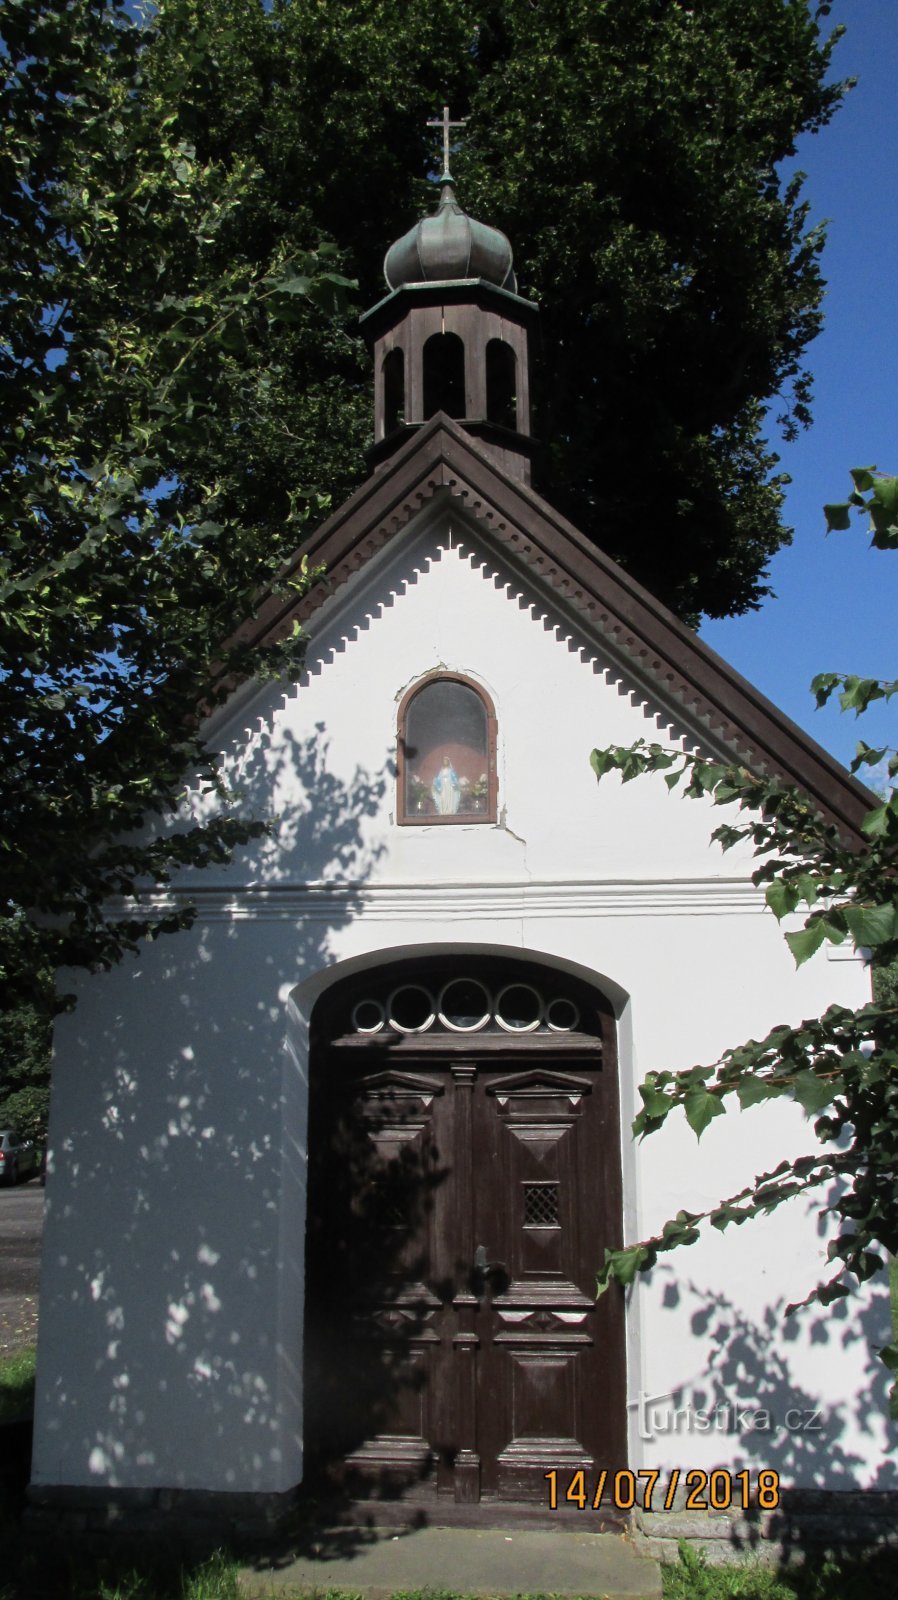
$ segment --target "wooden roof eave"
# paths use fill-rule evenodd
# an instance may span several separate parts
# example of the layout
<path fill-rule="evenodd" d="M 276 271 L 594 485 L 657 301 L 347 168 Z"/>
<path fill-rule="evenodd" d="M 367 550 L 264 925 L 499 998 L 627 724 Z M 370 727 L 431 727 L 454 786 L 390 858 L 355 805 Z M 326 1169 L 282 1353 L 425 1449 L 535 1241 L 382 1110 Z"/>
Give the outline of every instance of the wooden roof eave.
<path fill-rule="evenodd" d="M 810 794 L 825 815 L 857 844 L 865 842 L 859 824 L 877 799 L 811 737 L 672 614 L 669 609 L 531 489 L 505 475 L 456 422 L 439 412 L 367 481 L 297 551 L 282 573 L 282 581 L 296 574 L 304 557 L 310 568 L 324 565 L 328 576 L 300 598 L 268 595 L 252 620 L 235 631 L 234 639 L 255 645 L 275 641 L 292 628 L 294 620 L 304 623 L 443 490 L 557 598 L 566 602 L 690 719 L 701 721 L 736 758 L 757 765 Z"/>

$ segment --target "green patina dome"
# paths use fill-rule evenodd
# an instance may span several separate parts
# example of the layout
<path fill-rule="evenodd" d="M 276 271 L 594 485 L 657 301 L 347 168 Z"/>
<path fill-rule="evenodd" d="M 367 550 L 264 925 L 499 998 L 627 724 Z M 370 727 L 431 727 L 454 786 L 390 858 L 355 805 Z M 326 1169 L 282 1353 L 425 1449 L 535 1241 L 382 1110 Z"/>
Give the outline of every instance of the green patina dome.
<path fill-rule="evenodd" d="M 512 248 L 506 236 L 499 230 L 470 218 L 458 203 L 451 179 L 445 174 L 441 181 L 441 197 L 436 213 L 421 220 L 389 248 L 384 263 L 384 274 L 390 291 L 411 283 L 480 279 L 516 293 Z"/>

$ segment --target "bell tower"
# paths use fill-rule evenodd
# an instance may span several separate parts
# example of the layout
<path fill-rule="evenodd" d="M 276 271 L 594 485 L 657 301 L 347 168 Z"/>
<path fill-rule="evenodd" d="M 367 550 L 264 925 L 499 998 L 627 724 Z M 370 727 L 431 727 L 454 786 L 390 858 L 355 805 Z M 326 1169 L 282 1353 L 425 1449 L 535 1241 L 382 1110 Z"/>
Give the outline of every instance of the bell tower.
<path fill-rule="evenodd" d="M 437 412 L 444 411 L 470 433 L 506 472 L 529 485 L 534 442 L 530 434 L 529 357 L 537 306 L 517 293 L 511 245 L 501 231 L 468 217 L 459 204 L 448 167 L 448 108 L 443 108 L 444 164 L 436 213 L 419 221 L 387 250 L 384 272 L 389 294 L 359 319 L 374 356 L 375 443 L 370 457 L 375 468 Z"/>

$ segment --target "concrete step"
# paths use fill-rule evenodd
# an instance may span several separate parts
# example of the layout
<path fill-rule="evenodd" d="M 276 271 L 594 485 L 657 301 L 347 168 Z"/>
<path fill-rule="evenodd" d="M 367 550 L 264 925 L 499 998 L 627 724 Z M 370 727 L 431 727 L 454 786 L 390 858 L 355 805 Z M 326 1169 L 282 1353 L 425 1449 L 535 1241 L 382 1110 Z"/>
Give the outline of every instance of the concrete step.
<path fill-rule="evenodd" d="M 262 1564 L 241 1572 L 240 1585 L 246 1596 L 260 1596 L 342 1589 L 365 1595 L 368 1600 L 387 1600 L 398 1591 L 429 1589 L 465 1595 L 502 1596 L 537 1594 L 594 1597 L 598 1600 L 655 1600 L 662 1594 L 659 1563 L 637 1553 L 623 1535 L 540 1529 L 532 1530 L 437 1528 L 364 1530 L 343 1528 L 316 1531 L 293 1556 L 284 1556 L 275 1566 Z"/>

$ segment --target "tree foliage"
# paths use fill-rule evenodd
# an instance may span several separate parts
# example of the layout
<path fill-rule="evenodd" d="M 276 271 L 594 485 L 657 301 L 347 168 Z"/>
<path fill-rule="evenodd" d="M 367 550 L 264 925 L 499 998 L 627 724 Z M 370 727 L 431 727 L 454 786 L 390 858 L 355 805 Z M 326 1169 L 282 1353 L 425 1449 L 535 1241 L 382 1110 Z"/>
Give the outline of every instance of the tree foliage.
<path fill-rule="evenodd" d="M 812 1288 L 806 1300 L 826 1306 L 885 1269 L 888 1255 L 898 1254 L 898 1020 L 894 966 L 898 936 L 898 753 L 859 742 L 853 772 L 887 763 L 889 788 L 863 819 L 864 847 L 849 844 L 802 793 L 771 778 L 645 743 L 594 751 L 591 760 L 598 778 L 617 770 L 625 782 L 647 772 L 663 772 L 671 790 L 684 781 L 684 794 L 739 810 L 739 818 L 722 823 L 711 835 L 726 849 L 748 841 L 760 863 L 752 875 L 778 920 L 800 916 L 803 924 L 784 935 L 799 967 L 826 944 L 848 943 L 870 953 L 882 974 L 871 1002 L 855 1010 L 834 1004 L 819 1018 L 773 1028 L 765 1037 L 727 1050 L 718 1062 L 677 1072 L 653 1071 L 640 1088 L 643 1103 L 633 1133 L 643 1137 L 661 1128 L 671 1113 L 681 1108 L 698 1138 L 732 1098 L 743 1111 L 770 1099 L 792 1099 L 812 1120 L 818 1150 L 782 1162 L 704 1213 L 679 1212 L 655 1237 L 607 1254 L 599 1289 L 613 1277 L 625 1283 L 655 1264 L 660 1254 L 697 1240 L 705 1223 L 721 1230 L 774 1210 L 796 1195 L 827 1187 L 827 1207 L 838 1223 L 826 1249 L 832 1274 Z M 898 480 L 870 469 L 853 471 L 855 489 L 848 502 L 826 508 L 829 528 L 847 528 L 853 507 L 868 514 L 877 548 L 898 550 Z M 897 684 L 826 673 L 813 680 L 819 704 L 839 690 L 842 707 L 860 714 L 872 700 L 895 693 Z M 898 1346 L 891 1344 L 879 1353 L 892 1372 L 898 1372 Z M 892 1393 L 893 1411 L 898 1416 L 898 1383 Z"/>
<path fill-rule="evenodd" d="M 540 486 L 550 500 L 686 619 L 743 611 L 763 596 L 765 563 L 783 541 L 781 480 L 760 432 L 767 404 L 775 405 L 788 432 L 808 420 L 809 384 L 802 353 L 820 326 L 822 230 L 809 229 L 798 178 L 782 181 L 778 170 L 801 134 L 826 124 L 843 90 L 826 82 L 834 40 L 822 37 L 829 4 L 797 0 L 664 0 L 410 0 L 400 8 L 386 0 L 276 0 L 267 11 L 250 0 L 162 0 L 152 72 L 203 160 L 240 150 L 263 174 L 253 225 L 276 231 L 299 205 L 346 251 L 366 306 L 384 294 L 381 266 L 386 246 L 435 200 L 421 179 L 434 170 L 436 143 L 426 124 L 444 100 L 468 123 L 452 162 L 463 204 L 506 231 L 515 246 L 523 289 L 541 304 L 542 350 L 535 375 L 536 433 L 546 443 Z M 362 355 L 333 374 L 328 394 L 353 450 L 367 414 L 368 370 Z M 342 489 L 363 466 L 338 449 L 326 479 Z"/>
<path fill-rule="evenodd" d="M 244 673 L 278 663 L 224 642 L 300 537 L 313 494 L 303 452 L 272 395 L 294 359 L 289 382 L 302 384 L 304 348 L 323 349 L 345 337 L 327 318 L 346 290 L 339 258 L 302 212 L 263 243 L 246 244 L 247 219 L 261 180 L 250 158 L 202 159 L 145 73 L 145 43 L 116 0 L 10 0 L 0 19 L 4 56 L 0 255 L 0 500 L 3 534 L 0 555 L 0 705 L 5 747 L 0 793 L 4 822 L 0 951 L 9 995 L 41 1004 L 46 964 L 108 964 L 141 935 L 184 919 L 109 921 L 103 903 L 143 882 L 165 882 L 173 865 L 221 859 L 259 825 L 232 814 L 138 845 L 135 834 L 149 813 L 176 808 L 188 768 L 216 787 L 216 761 L 201 740 L 196 710 L 214 705 L 213 667 Z M 260 487 L 272 457 L 291 495 L 265 501 Z"/>
<path fill-rule="evenodd" d="M 233 808 L 202 828 L 185 826 L 137 848 L 144 819 L 176 805 L 188 767 L 217 785 L 215 764 L 191 718 L 230 635 L 331 496 L 341 498 L 361 478 L 369 412 L 369 367 L 346 310 L 347 281 L 359 280 L 359 307 L 380 295 L 383 248 L 432 202 L 433 138 L 425 123 L 446 97 L 469 122 L 456 165 L 465 202 L 514 237 L 526 288 L 544 304 L 537 429 L 547 442 L 543 489 L 683 615 L 741 610 L 758 599 L 766 559 L 782 540 L 779 488 L 758 433 L 764 404 L 781 393 L 789 427 L 807 417 L 802 352 L 819 324 L 819 234 L 808 233 L 797 186 L 776 176 L 799 134 L 827 122 L 842 91 L 825 83 L 832 45 L 820 32 L 828 7 L 801 0 L 702 0 L 625 0 L 406 0 L 332 0 L 162 0 L 138 20 L 124 0 L 8 0 L 1 14 L 0 233 L 0 713 L 8 752 L 0 782 L 4 826 L 0 954 L 12 991 L 28 994 L 45 960 L 94 966 L 180 919 L 108 921 L 103 904 L 143 882 L 163 882 L 174 865 L 219 859 L 260 825 Z M 284 664 L 229 647 L 226 665 L 238 674 Z"/>
<path fill-rule="evenodd" d="M 818 28 L 829 7 L 766 1 L 748 7 L 722 0 L 659 6 L 652 0 L 597 4 L 583 0 L 573 4 L 503 6 L 495 24 L 495 66 L 472 100 L 475 195 L 508 227 L 543 309 L 544 356 L 537 380 L 538 428 L 550 446 L 546 491 L 591 536 L 684 618 L 742 612 L 758 602 L 767 558 L 782 544 L 781 483 L 760 431 L 766 404 L 778 402 L 787 434 L 808 420 L 809 384 L 801 354 L 820 326 L 822 232 L 809 230 L 798 178 L 784 184 L 776 172 L 801 131 L 820 128 L 838 103 L 840 88 L 823 86 L 832 43 L 822 46 Z"/>
<path fill-rule="evenodd" d="M 0 1012 L 0 1127 L 12 1126 L 25 1136 L 41 1141 L 45 1138 L 49 1110 L 52 1020 L 55 1004 L 54 973 L 46 968 L 41 974 L 32 974 L 32 998 Z"/>

